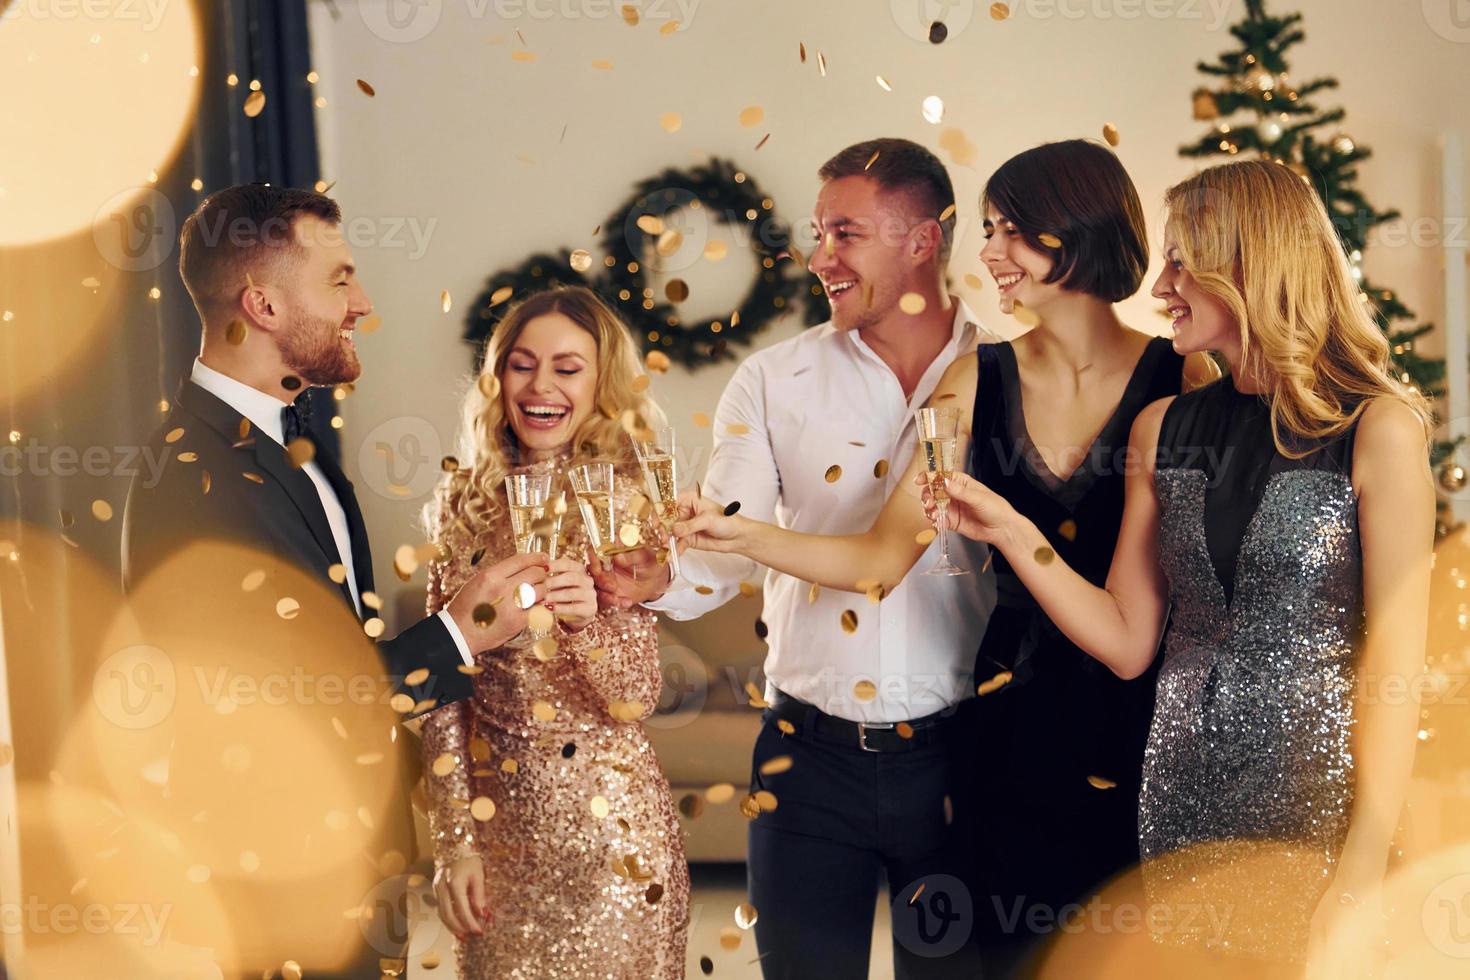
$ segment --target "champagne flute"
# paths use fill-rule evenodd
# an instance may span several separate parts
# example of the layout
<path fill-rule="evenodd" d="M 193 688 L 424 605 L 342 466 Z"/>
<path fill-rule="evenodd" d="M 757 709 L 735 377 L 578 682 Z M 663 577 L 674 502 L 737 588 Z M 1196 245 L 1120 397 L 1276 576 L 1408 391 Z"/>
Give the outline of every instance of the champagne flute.
<path fill-rule="evenodd" d="M 675 430 L 671 427 L 664 427 L 652 433 L 652 439 L 647 441 L 634 436 L 635 448 L 655 512 L 662 527 L 668 535 L 668 558 L 674 577 L 681 575 L 676 544 L 672 532 L 677 516 L 677 482 Z"/>
<path fill-rule="evenodd" d="M 614 468 L 611 462 L 596 461 L 573 468 L 568 474 L 591 546 L 600 559 L 609 557 L 617 543 L 614 492 Z"/>
<path fill-rule="evenodd" d="M 517 553 L 524 554 L 539 550 L 547 552 L 549 557 L 554 558 L 555 538 L 545 513 L 550 493 L 551 473 L 520 472 L 505 476 L 505 484 Z M 561 523 L 558 516 L 555 524 Z"/>
<path fill-rule="evenodd" d="M 969 570 L 954 563 L 950 558 L 947 522 L 947 507 L 949 499 L 943 483 L 953 473 L 957 449 L 960 412 L 955 407 L 920 408 L 917 423 L 920 445 L 930 489 L 935 501 L 937 510 L 937 525 L 941 543 L 941 554 L 938 562 L 921 574 L 937 576 L 953 576 L 970 574 Z"/>

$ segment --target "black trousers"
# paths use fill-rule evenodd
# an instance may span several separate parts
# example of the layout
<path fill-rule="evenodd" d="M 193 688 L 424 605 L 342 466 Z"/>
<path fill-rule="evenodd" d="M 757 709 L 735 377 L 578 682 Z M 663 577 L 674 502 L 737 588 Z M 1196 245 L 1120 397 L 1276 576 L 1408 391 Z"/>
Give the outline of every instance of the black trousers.
<path fill-rule="evenodd" d="M 860 980 L 867 977 L 875 906 L 881 879 L 887 879 L 893 911 L 893 955 L 897 980 L 978 978 L 980 971 L 970 934 L 974 905 L 960 880 L 944 805 L 950 782 L 950 753 L 942 737 L 910 751 L 876 753 L 832 739 L 798 723 L 795 734 L 782 733 L 769 710 L 753 752 L 752 787 L 772 792 L 778 805 L 761 813 L 749 826 L 748 867 L 749 896 L 758 913 L 755 931 L 764 980 Z M 790 769 L 762 776 L 760 770 L 767 762 L 783 756 L 791 757 Z"/>

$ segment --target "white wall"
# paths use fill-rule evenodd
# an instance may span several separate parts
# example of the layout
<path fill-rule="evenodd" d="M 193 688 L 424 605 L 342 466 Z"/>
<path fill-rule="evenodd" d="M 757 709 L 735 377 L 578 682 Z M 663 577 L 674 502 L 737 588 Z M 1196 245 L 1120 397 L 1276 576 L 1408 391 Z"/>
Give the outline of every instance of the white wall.
<path fill-rule="evenodd" d="M 933 148 L 951 166 L 962 218 L 952 271 L 956 278 L 980 268 L 975 202 L 985 177 L 1009 155 L 1042 141 L 1099 134 L 1106 121 L 1121 131 L 1120 153 L 1155 218 L 1164 188 L 1196 169 L 1175 150 L 1204 131 L 1190 116 L 1190 92 L 1204 82 L 1193 66 L 1232 46 L 1226 27 L 1241 16 L 1244 4 L 1222 0 L 1033 0 L 1015 3 L 1010 20 L 994 22 L 985 3 L 928 0 L 926 22 L 947 6 L 951 37 L 938 47 L 918 38 L 920 0 L 643 0 L 644 22 L 630 28 L 608 0 L 337 0 L 336 15 L 321 3 L 312 12 L 325 173 L 348 216 L 363 219 L 356 258 L 384 325 L 358 341 L 367 372 L 345 407 L 344 454 L 374 534 L 380 588 L 390 597 L 399 586 L 390 569 L 394 545 L 418 539 L 410 526 L 454 437 L 458 386 L 468 355 L 458 339 L 464 310 L 489 273 L 544 247 L 596 247 L 592 232 L 637 182 L 663 167 L 726 155 L 750 170 L 789 223 L 809 214 L 818 164 L 848 143 L 879 135 L 909 137 Z M 1438 217 L 1437 135 L 1448 126 L 1470 133 L 1470 29 L 1448 21 L 1451 0 L 1292 0 L 1273 7 L 1304 12 L 1308 40 L 1293 52 L 1293 77 L 1335 74 L 1342 84 L 1319 101 L 1348 108 L 1344 130 L 1376 151 L 1363 170 L 1363 188 L 1379 207 L 1399 207 L 1409 223 Z M 1367 255 L 1369 275 L 1399 290 L 1424 319 L 1443 320 L 1437 228 L 1420 229 L 1426 245 L 1382 244 Z M 657 378 L 654 392 L 690 440 L 708 446 L 709 433 L 692 427 L 692 412 L 712 409 L 733 368 L 725 366 Z M 725 310 L 744 285 L 742 277 L 714 278 L 694 275 L 687 315 Z M 938 145 L 941 128 L 959 126 L 979 149 L 973 166 L 958 166 Z M 1157 332 L 1165 327 L 1146 294 L 1123 304 L 1130 323 Z M 981 292 L 961 292 L 1002 334 L 1016 332 L 998 313 L 989 281 Z M 946 100 L 942 127 L 923 121 L 919 102 L 931 93 Z M 407 495 L 391 492 L 381 443 L 392 446 Z M 742 129 L 736 115 L 750 104 L 764 107 L 764 122 Z M 668 110 L 683 114 L 683 129 L 667 134 L 658 120 Z M 794 334 L 795 318 L 760 337 L 767 344 Z M 448 317 L 438 309 L 446 288 L 457 303 Z M 674 35 L 658 32 L 670 18 L 683 21 Z M 372 99 L 356 88 L 358 77 L 376 88 Z M 535 52 L 534 62 L 512 60 L 515 50 Z M 424 463 L 409 477 L 414 444 Z M 826 55 L 827 76 L 819 76 L 816 52 Z"/>

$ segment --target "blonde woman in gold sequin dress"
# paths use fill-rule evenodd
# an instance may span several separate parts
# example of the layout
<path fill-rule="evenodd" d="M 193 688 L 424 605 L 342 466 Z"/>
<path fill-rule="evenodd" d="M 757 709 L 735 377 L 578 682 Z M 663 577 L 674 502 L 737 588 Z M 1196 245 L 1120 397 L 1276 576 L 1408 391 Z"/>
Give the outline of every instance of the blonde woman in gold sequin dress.
<path fill-rule="evenodd" d="M 1315 976 L 1362 977 L 1384 956 L 1381 888 L 1410 773 L 1419 721 L 1416 700 L 1358 697 L 1424 670 L 1435 499 L 1427 452 L 1429 408 L 1421 394 L 1393 378 L 1387 341 L 1366 308 L 1331 220 L 1311 186 L 1274 161 L 1240 161 L 1206 169 L 1168 192 L 1164 270 L 1152 290 L 1173 315 L 1175 351 L 1215 350 L 1231 364 L 1230 378 L 1147 407 L 1132 426 L 1132 454 L 1121 533 L 1104 590 L 1087 583 L 1053 552 L 1040 532 L 992 490 L 963 475 L 948 481 L 951 526 L 1000 548 L 1049 617 L 1077 644 L 1125 679 L 1147 669 L 1167 619 L 1164 656 L 1144 764 L 1139 819 L 1143 872 L 1153 937 L 1189 954 L 1193 965 L 1253 978 L 1299 976 L 1305 960 Z"/>
<path fill-rule="evenodd" d="M 562 977 L 581 980 L 672 980 L 683 976 L 689 912 L 688 870 L 671 792 L 640 722 L 656 707 L 661 685 L 655 613 L 600 609 L 586 563 L 586 535 L 574 504 L 562 523 L 564 546 L 550 567 L 545 604 L 555 615 L 553 652 L 524 633 L 501 648 L 476 652 L 475 696 L 427 715 L 422 728 L 424 773 L 436 870 L 434 891 L 441 918 L 458 938 L 459 976 L 468 980 L 533 980 Z M 506 313 L 489 346 L 481 375 L 465 400 L 460 466 L 446 477 L 428 516 L 433 538 L 450 556 L 430 567 L 429 609 L 436 610 L 471 573 L 480 555 L 500 555 L 515 548 L 502 485 L 509 471 L 526 469 L 553 473 L 553 492 L 567 490 L 566 469 L 593 456 L 619 460 L 614 498 L 624 505 L 636 492 L 629 441 L 617 419 L 630 408 L 654 427 L 662 418 L 647 396 L 633 389 L 640 367 L 633 340 L 612 311 L 587 289 L 572 287 L 536 293 Z"/>

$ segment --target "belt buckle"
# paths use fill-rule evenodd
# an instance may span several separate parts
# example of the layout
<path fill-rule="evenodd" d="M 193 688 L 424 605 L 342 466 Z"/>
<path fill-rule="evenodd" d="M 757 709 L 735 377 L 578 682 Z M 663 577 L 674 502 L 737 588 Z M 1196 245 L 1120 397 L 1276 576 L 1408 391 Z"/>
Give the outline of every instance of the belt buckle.
<path fill-rule="evenodd" d="M 874 752 L 878 752 L 882 750 L 870 747 L 866 742 L 868 729 L 881 730 L 892 730 L 896 727 L 896 723 L 873 723 L 871 724 L 859 722 L 858 725 L 860 746 L 863 751 Z"/>

